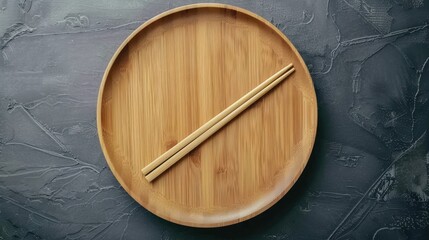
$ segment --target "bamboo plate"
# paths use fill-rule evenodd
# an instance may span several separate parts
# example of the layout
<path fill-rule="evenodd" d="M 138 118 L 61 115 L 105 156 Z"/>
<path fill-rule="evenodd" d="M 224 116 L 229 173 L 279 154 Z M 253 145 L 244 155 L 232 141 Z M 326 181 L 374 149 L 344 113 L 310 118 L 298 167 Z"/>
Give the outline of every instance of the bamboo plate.
<path fill-rule="evenodd" d="M 300 175 L 306 165 L 314 143 L 317 123 L 317 106 L 315 92 L 310 75 L 298 52 L 284 35 L 266 20 L 246 10 L 227 5 L 215 4 L 195 4 L 174 9 L 161 14 L 146 22 L 130 35 L 119 48 L 108 65 L 100 87 L 97 110 L 97 126 L 102 149 L 111 170 L 124 189 L 139 203 L 153 213 L 167 220 L 184 225 L 199 227 L 215 227 L 233 224 L 250 218 L 266 210 L 284 196 Z M 146 182 L 141 169 L 267 78 L 289 63 L 293 63 L 296 71 L 288 78 L 185 157 L 153 182 Z"/>

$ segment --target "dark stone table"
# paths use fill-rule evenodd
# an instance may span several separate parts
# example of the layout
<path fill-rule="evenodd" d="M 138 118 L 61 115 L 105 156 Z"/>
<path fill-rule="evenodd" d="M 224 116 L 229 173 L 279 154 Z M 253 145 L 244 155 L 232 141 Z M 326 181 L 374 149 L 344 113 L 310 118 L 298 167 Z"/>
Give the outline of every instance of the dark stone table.
<path fill-rule="evenodd" d="M 315 147 L 307 168 L 292 190 L 275 206 L 251 220 L 229 227 L 213 229 L 199 229 L 180 226 L 160 219 L 137 204 L 120 186 L 107 166 L 99 145 L 96 127 L 96 103 L 99 85 L 106 65 L 119 44 L 143 22 L 163 11 L 196 1 L 78 0 L 0 0 L 0 239 L 429 239 L 429 132 L 429 0 L 360 0 L 220 1 L 248 9 L 266 18 L 283 31 L 299 50 L 311 71 L 318 98 L 319 110 L 319 125 Z"/>

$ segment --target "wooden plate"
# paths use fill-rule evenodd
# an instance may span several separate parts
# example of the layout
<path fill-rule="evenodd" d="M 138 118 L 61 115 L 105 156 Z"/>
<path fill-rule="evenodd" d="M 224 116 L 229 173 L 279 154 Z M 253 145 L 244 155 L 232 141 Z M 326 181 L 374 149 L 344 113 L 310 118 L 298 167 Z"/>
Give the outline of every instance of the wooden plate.
<path fill-rule="evenodd" d="M 200 227 L 213 227 L 229 225 L 248 219 L 266 210 L 280 199 L 290 189 L 305 167 L 314 144 L 317 121 L 317 106 L 315 92 L 310 75 L 300 55 L 287 38 L 266 20 L 246 10 L 231 6 L 216 4 L 196 4 L 173 9 L 157 16 L 142 25 L 128 37 L 115 53 L 107 68 L 100 87 L 97 110 L 97 126 L 103 152 L 113 173 L 122 186 L 134 199 L 151 212 L 167 220 L 184 225 Z M 142 168 L 288 63 L 293 63 L 296 69 L 295 73 L 193 151 L 152 183 L 147 182 L 141 172 Z"/>

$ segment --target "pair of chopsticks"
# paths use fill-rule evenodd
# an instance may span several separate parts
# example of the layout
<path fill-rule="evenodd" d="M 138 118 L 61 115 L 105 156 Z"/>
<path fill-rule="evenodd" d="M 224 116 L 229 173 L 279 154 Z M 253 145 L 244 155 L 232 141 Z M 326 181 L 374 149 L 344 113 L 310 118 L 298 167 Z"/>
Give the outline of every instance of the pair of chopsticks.
<path fill-rule="evenodd" d="M 142 173 L 144 174 L 146 179 L 150 182 L 152 181 L 160 175 L 212 135 L 260 98 L 294 72 L 293 64 L 290 64 L 273 75 L 221 112 L 181 141 L 152 162 L 142 169 Z"/>

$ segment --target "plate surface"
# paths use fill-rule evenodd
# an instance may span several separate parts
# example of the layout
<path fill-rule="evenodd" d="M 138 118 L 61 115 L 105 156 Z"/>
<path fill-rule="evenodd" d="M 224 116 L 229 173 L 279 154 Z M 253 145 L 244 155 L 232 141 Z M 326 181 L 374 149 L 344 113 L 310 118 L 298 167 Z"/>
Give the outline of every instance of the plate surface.
<path fill-rule="evenodd" d="M 97 126 L 102 149 L 111 170 L 124 189 L 139 203 L 153 213 L 167 220 L 184 225 L 200 227 L 214 227 L 234 224 L 250 218 L 266 210 L 286 194 L 303 171 L 313 147 L 317 124 L 317 102 L 312 80 L 306 67 L 298 52 L 282 33 L 266 20 L 246 10 L 224 4 L 194 4 L 171 10 L 155 17 L 141 26 L 127 38 L 114 55 L 107 68 L 100 87 L 97 110 Z M 148 183 L 140 171 L 145 166 L 288 63 L 293 63 L 297 71 L 292 75 L 158 178 L 152 183 Z"/>

